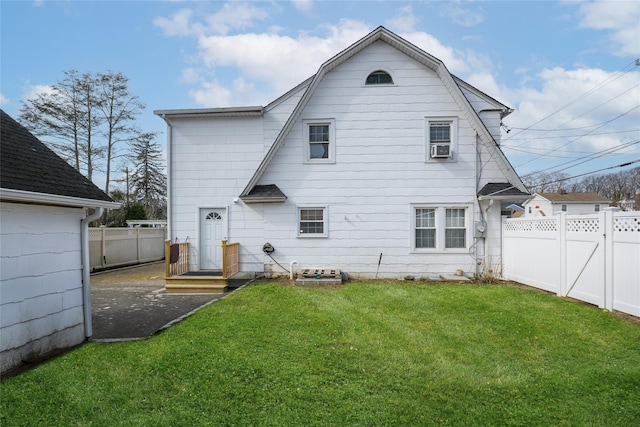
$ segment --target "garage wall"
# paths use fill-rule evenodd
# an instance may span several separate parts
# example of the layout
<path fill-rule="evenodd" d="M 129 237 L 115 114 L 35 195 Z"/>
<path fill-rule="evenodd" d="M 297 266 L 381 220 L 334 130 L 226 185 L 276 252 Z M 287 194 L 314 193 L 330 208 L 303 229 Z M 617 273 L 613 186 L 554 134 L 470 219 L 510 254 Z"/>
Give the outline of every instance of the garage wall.
<path fill-rule="evenodd" d="M 76 345 L 84 341 L 81 250 L 81 221 L 84 216 L 83 209 L 7 203 L 0 203 L 0 371 L 5 371 L 20 364 L 24 360 L 31 360 L 58 349 Z"/>

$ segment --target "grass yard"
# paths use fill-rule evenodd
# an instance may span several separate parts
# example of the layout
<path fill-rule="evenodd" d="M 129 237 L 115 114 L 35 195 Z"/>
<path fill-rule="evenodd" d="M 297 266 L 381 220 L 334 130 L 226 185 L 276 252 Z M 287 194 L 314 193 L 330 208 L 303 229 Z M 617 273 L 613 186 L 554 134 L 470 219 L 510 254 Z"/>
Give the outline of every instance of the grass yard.
<path fill-rule="evenodd" d="M 252 285 L 212 305 L 147 341 L 103 344 L 91 343 L 1 384 L 1 426 L 250 426 L 416 426 L 420 425 L 633 426 L 640 420 L 640 323 L 583 304 L 515 286 L 387 283 L 354 283 L 332 288 L 307 288 L 265 283 Z"/>

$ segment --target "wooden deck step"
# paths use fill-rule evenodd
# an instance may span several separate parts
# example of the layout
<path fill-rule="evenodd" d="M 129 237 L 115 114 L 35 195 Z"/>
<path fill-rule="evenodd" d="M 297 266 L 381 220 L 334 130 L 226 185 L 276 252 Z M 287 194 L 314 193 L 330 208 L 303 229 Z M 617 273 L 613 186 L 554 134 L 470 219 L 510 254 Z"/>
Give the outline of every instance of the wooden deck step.
<path fill-rule="evenodd" d="M 225 293 L 227 286 L 227 279 L 220 276 L 204 275 L 186 275 L 174 276 L 165 278 L 165 291 L 168 293 Z"/>

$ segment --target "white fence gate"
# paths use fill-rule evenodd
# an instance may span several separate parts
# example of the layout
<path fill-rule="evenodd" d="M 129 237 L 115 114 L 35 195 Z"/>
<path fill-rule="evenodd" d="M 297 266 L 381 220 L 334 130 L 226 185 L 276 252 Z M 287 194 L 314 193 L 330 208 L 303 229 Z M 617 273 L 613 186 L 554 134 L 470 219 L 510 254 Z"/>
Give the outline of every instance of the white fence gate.
<path fill-rule="evenodd" d="M 502 229 L 502 274 L 504 278 L 552 292 L 560 296 L 568 296 L 611 310 L 620 311 L 640 317 L 640 212 L 619 212 L 611 208 L 592 215 L 570 215 L 562 214 L 548 218 L 526 218 L 504 219 Z"/>
<path fill-rule="evenodd" d="M 90 266 L 93 271 L 112 267 L 136 264 L 164 259 L 164 242 L 166 238 L 166 228 L 122 228 L 90 227 L 89 232 L 89 238 Z"/>

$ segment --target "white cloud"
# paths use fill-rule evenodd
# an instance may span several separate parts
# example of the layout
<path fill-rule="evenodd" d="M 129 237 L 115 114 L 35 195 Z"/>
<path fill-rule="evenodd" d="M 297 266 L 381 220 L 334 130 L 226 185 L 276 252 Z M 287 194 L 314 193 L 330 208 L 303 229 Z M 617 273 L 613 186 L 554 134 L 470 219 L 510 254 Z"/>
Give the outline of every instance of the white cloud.
<path fill-rule="evenodd" d="M 191 23 L 192 10 L 187 9 L 182 9 L 170 17 L 172 18 L 158 17 L 153 20 L 153 24 L 161 29 L 166 36 L 186 36 L 200 34 L 203 30 L 201 25 L 196 23 L 196 24 Z"/>
<path fill-rule="evenodd" d="M 2 106 L 9 105 L 11 102 L 4 94 L 0 93 L 0 106 Z"/>
<path fill-rule="evenodd" d="M 396 16 L 386 21 L 385 26 L 391 30 L 395 32 L 413 32 L 418 22 L 418 18 L 414 15 L 412 6 L 408 5 L 400 8 L 397 12 Z"/>
<path fill-rule="evenodd" d="M 517 167 L 526 157 L 521 150 L 547 155 L 536 162 L 548 161 L 555 156 L 579 157 L 576 153 L 595 152 L 619 146 L 624 143 L 640 139 L 640 111 L 637 107 L 640 96 L 640 72 L 631 71 L 623 75 L 593 68 L 583 68 L 572 70 L 553 68 L 542 70 L 536 77 L 537 87 L 523 87 L 516 89 L 501 88 L 496 85 L 496 94 L 511 103 L 516 111 L 505 119 L 505 123 L 514 129 L 503 140 L 505 151 L 510 157 L 522 159 L 514 162 Z M 616 155 L 629 157 L 633 153 L 640 154 L 640 147 L 636 145 L 628 150 L 619 151 Z M 541 169 L 533 163 L 526 166 L 527 170 Z M 536 155 L 528 157 L 527 163 Z"/>
<path fill-rule="evenodd" d="M 255 21 L 259 20 L 263 20 L 268 17 L 268 13 L 263 9 L 247 3 L 237 2 L 231 2 L 229 3 L 224 3 L 221 9 L 214 13 L 204 15 L 203 22 L 198 21 L 191 9 L 183 9 L 177 12 L 169 18 L 162 17 L 158 17 L 153 20 L 153 24 L 161 29 L 166 36 L 205 36 L 212 33 L 226 35 L 232 30 L 243 30 L 252 27 Z"/>
<path fill-rule="evenodd" d="M 469 6 L 463 8 L 459 2 L 449 2 L 443 4 L 441 8 L 441 13 L 442 15 L 450 18 L 456 24 L 466 27 L 471 27 L 479 24 L 484 21 L 484 13 L 482 9 L 478 7 L 476 10 L 472 10 Z"/>
<path fill-rule="evenodd" d="M 292 4 L 294 5 L 294 8 L 300 11 L 305 12 L 310 12 L 313 8 L 313 0 L 292 0 Z"/>
<path fill-rule="evenodd" d="M 34 98 L 41 94 L 54 94 L 53 88 L 49 85 L 27 85 L 26 89 L 22 98 L 25 100 Z"/>
<path fill-rule="evenodd" d="M 618 56 L 631 56 L 640 54 L 640 2 L 636 1 L 596 1 L 594 2 L 580 2 L 578 12 L 581 18 L 580 27 L 594 29 L 610 31 L 610 39 L 614 42 L 610 52 Z"/>
<path fill-rule="evenodd" d="M 200 89 L 193 89 L 189 91 L 189 95 L 193 98 L 195 102 L 203 106 L 220 106 L 229 105 L 233 94 L 225 87 L 215 80 L 212 82 L 202 82 Z"/>
<path fill-rule="evenodd" d="M 271 33 L 246 33 L 229 36 L 217 35 L 199 38 L 199 45 L 202 63 L 208 69 L 221 69 L 229 66 L 237 69 L 237 74 L 246 80 L 251 79 L 259 80 L 266 89 L 261 93 L 268 94 L 273 99 L 314 74 L 321 64 L 368 33 L 371 27 L 358 22 L 345 20 L 336 26 L 326 26 L 327 35 L 323 37 L 313 36 L 306 33 L 293 37 Z M 239 103 L 234 99 L 234 104 Z M 255 100 L 250 104 L 256 104 Z"/>
<path fill-rule="evenodd" d="M 237 2 L 224 3 L 221 10 L 216 13 L 208 15 L 206 18 L 209 30 L 217 34 L 227 34 L 232 30 L 243 30 L 252 27 L 255 20 L 263 20 L 267 18 L 268 14 L 264 9 L 256 7 L 252 4 Z"/>
<path fill-rule="evenodd" d="M 175 36 L 190 35 L 197 39 L 198 61 L 184 70 L 181 79 L 183 83 L 201 85 L 201 87 L 190 91 L 191 96 L 203 107 L 215 107 L 243 105 L 243 99 L 253 106 L 260 101 L 269 102 L 315 73 L 320 65 L 370 32 L 373 27 L 365 22 L 343 19 L 334 25 L 326 24 L 316 28 L 314 33 L 304 32 L 294 35 L 281 34 L 282 28 L 272 26 L 265 32 L 240 31 L 236 34 L 227 35 L 230 21 L 219 20 L 233 8 L 245 11 L 244 18 L 236 17 L 233 26 L 239 28 L 262 16 L 254 7 L 232 3 L 224 6 L 219 12 L 204 17 L 206 24 L 194 20 L 195 15 L 187 11 L 180 11 L 169 19 L 159 18 L 154 22 L 168 34 Z M 410 30 L 398 31 L 399 35 L 444 62 L 451 72 L 462 75 L 472 69 L 480 74 L 491 69 L 491 63 L 485 55 L 468 52 L 460 52 L 442 44 L 430 34 L 412 29 L 417 23 L 411 6 L 398 8 L 398 15 L 390 21 L 396 27 Z M 231 82 L 238 77 L 251 86 L 240 92 L 233 88 Z M 256 91 L 255 87 L 261 87 L 260 93 Z M 250 96 L 251 92 L 256 96 L 253 100 Z M 214 24 L 223 21 L 228 24 Z"/>
<path fill-rule="evenodd" d="M 398 34 L 402 37 L 423 50 L 442 61 L 451 72 L 455 74 L 467 73 L 470 69 L 469 65 L 463 54 L 450 47 L 444 45 L 433 36 L 427 33 L 415 31 L 417 32 L 405 33 Z"/>

